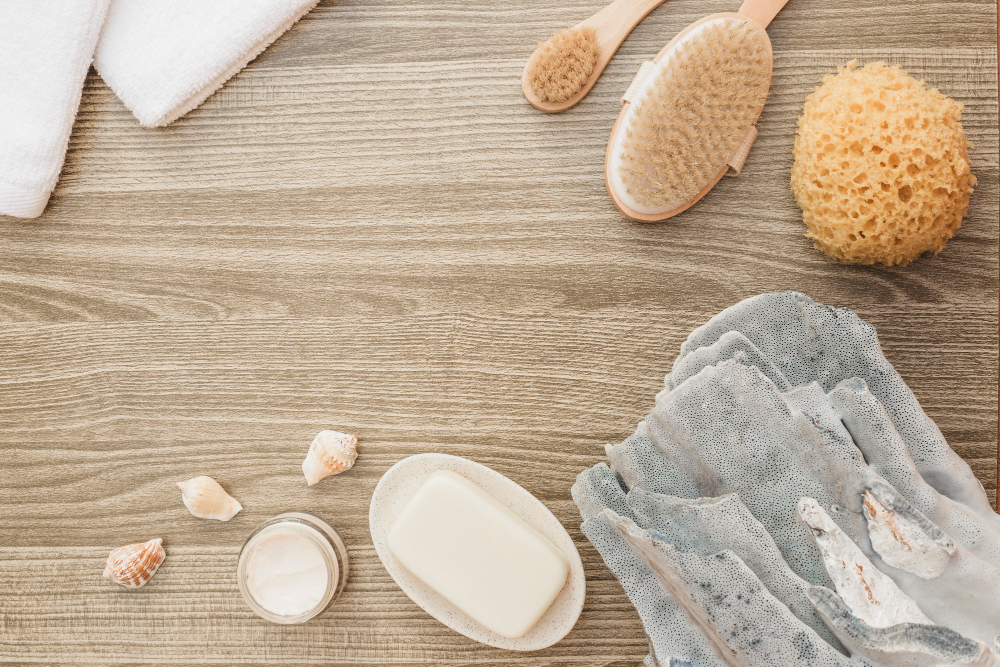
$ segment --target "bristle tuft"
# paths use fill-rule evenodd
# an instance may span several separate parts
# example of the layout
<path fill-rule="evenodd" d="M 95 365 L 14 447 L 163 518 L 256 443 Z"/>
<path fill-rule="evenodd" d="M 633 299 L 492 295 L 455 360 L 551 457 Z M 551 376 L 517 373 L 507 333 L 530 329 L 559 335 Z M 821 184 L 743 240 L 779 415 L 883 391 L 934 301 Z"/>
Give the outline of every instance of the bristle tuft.
<path fill-rule="evenodd" d="M 597 30 L 591 27 L 577 27 L 558 33 L 538 47 L 529 60 L 527 67 L 528 83 L 532 91 L 543 101 L 553 103 L 561 102 L 571 98 L 579 92 L 593 72 L 599 53 Z"/>
<path fill-rule="evenodd" d="M 640 205 L 651 209 L 672 210 L 690 201 L 716 177 L 733 155 L 745 133 L 755 121 L 766 99 L 770 81 L 770 49 L 765 31 L 756 24 L 739 19 L 727 18 L 707 23 L 684 38 L 666 55 L 639 98 L 624 130 L 619 175 L 629 195 Z"/>

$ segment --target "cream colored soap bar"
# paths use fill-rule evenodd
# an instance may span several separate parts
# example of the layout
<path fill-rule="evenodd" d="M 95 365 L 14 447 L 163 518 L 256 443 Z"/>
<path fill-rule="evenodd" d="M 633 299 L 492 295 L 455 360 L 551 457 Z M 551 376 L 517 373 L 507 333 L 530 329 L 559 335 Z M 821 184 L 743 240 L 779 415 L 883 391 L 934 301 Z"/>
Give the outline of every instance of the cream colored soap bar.
<path fill-rule="evenodd" d="M 569 567 L 566 557 L 545 537 L 473 483 L 451 471 L 442 470 L 429 475 L 389 530 L 388 546 L 395 557 L 413 574 L 475 620 L 492 631 L 509 638 L 522 637 L 533 627 L 555 599 L 567 580 Z"/>

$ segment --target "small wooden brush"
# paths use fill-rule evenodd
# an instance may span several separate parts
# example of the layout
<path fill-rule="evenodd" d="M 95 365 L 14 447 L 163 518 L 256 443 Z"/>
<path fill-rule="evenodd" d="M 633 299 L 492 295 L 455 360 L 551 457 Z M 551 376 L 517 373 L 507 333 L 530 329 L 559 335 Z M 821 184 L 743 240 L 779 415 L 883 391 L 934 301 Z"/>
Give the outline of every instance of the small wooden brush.
<path fill-rule="evenodd" d="M 551 113 L 560 112 L 570 108 L 586 96 L 626 37 L 642 19 L 665 0 L 616 0 L 599 12 L 581 23 L 555 35 L 539 46 L 529 59 L 522 74 L 522 90 L 528 101 L 539 110 Z"/>

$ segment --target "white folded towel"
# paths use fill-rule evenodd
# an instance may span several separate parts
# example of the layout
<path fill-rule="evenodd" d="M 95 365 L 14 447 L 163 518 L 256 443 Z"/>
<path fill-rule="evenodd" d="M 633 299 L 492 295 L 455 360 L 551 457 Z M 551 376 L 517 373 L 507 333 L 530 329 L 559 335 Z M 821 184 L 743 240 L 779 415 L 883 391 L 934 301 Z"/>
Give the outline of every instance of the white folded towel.
<path fill-rule="evenodd" d="M 95 66 L 104 80 L 144 126 L 154 127 L 168 124 L 196 107 L 261 52 L 315 5 L 319 0 L 113 0 L 95 55 Z"/>
<path fill-rule="evenodd" d="M 108 0 L 1 0 L 0 5 L 0 156 L 0 214 L 29 218 L 37 217 L 44 210 L 62 167 L 74 119 L 78 109 L 84 82 L 108 5 Z"/>

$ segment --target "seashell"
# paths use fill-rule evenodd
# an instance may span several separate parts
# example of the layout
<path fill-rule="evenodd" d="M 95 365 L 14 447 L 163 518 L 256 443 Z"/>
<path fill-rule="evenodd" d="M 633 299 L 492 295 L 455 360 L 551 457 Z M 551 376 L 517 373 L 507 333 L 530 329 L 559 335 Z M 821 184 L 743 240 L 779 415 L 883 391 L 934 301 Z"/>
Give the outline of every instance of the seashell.
<path fill-rule="evenodd" d="M 144 543 L 129 544 L 112 550 L 108 558 L 103 576 L 123 586 L 133 588 L 141 587 L 150 580 L 164 560 L 166 555 L 162 545 L 162 538 L 156 538 Z"/>
<path fill-rule="evenodd" d="M 226 522 L 243 509 L 241 504 L 227 493 L 214 479 L 208 476 L 201 476 L 176 484 L 182 493 L 182 500 L 192 515 L 200 518 L 213 519 Z"/>
<path fill-rule="evenodd" d="M 302 467 L 308 486 L 312 486 L 325 477 L 345 471 L 352 467 L 357 457 L 357 452 L 356 448 L 357 440 L 356 436 L 329 430 L 323 430 L 315 437 L 303 462 Z"/>
<path fill-rule="evenodd" d="M 869 626 L 883 628 L 903 623 L 932 624 L 932 620 L 923 613 L 914 601 L 903 593 L 891 578 L 873 566 L 872 562 L 832 519 L 826 511 L 814 499 L 802 497 L 797 506 L 799 517 L 809 529 L 823 559 L 827 571 L 836 588 L 837 593 L 855 616 Z M 872 494 L 866 490 L 866 501 L 878 503 Z"/>

